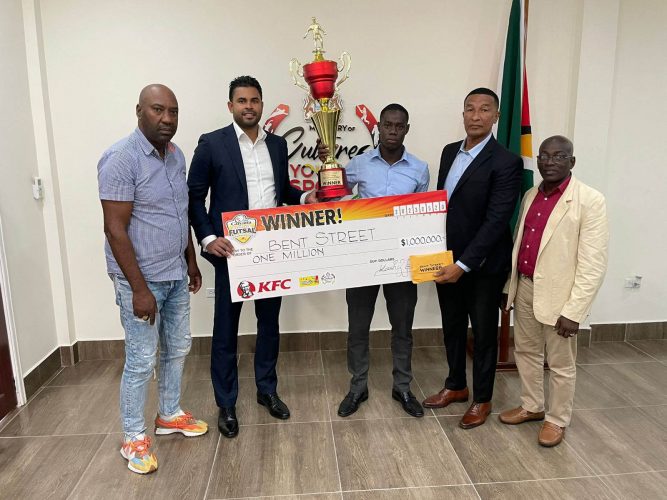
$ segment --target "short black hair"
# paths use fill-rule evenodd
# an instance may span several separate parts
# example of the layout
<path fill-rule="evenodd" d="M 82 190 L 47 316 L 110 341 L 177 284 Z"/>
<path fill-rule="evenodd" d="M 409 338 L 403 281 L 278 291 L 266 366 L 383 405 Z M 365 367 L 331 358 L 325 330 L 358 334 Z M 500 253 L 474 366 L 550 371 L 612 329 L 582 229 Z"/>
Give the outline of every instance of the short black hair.
<path fill-rule="evenodd" d="M 396 111 L 402 112 L 405 116 L 406 120 L 406 123 L 409 122 L 409 114 L 405 107 L 397 103 L 391 103 L 383 108 L 380 114 L 380 120 L 382 120 L 383 114 L 384 116 L 385 112 Z"/>
<path fill-rule="evenodd" d="M 261 86 L 258 81 L 253 77 L 246 75 L 244 76 L 240 76 L 231 81 L 229 87 L 229 101 L 232 101 L 234 90 L 239 87 L 253 87 L 257 89 L 260 95 L 260 98 L 262 98 L 262 90 Z"/>
<path fill-rule="evenodd" d="M 492 90 L 488 88 L 481 87 L 473 90 L 468 93 L 464 100 L 464 104 L 468 97 L 472 95 L 487 95 L 492 97 L 494 101 L 497 108 L 499 108 L 499 99 L 497 94 Z"/>

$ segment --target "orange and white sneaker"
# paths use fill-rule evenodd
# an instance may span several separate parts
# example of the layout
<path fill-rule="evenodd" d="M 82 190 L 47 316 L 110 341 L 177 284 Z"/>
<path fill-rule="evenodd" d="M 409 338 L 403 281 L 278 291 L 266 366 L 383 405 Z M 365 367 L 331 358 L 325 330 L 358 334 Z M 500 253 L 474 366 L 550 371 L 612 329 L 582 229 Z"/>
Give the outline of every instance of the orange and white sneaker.
<path fill-rule="evenodd" d="M 120 451 L 121 455 L 128 461 L 128 469 L 139 474 L 147 474 L 155 471 L 158 467 L 157 458 L 150 450 L 151 442 L 151 438 L 142 434 L 132 439 L 124 441 Z"/>
<path fill-rule="evenodd" d="M 180 412 L 180 414 L 168 419 L 163 417 L 158 414 L 155 420 L 155 435 L 165 435 L 175 433 L 180 433 L 188 437 L 204 435 L 208 430 L 208 424 L 202 420 L 195 419 L 190 412 Z"/>

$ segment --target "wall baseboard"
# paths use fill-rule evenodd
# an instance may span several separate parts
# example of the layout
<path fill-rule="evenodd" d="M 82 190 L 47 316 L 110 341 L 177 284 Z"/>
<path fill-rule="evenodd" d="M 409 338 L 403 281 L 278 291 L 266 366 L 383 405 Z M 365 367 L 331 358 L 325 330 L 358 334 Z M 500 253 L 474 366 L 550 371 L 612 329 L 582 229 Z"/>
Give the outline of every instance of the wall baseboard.
<path fill-rule="evenodd" d="M 55 374 L 62 368 L 61 352 L 61 348 L 56 348 L 51 354 L 28 374 L 23 378 L 26 394 L 26 400 L 28 400 Z"/>

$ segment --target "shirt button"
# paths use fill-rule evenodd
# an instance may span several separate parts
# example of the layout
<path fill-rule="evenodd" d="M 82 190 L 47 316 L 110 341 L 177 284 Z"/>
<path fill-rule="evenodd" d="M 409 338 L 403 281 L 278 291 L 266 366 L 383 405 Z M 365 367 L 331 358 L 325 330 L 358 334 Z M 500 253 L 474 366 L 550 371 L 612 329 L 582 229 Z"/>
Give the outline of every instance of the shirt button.
<path fill-rule="evenodd" d="M 524 261 L 524 264 L 527 264 L 527 261 Z"/>
<path fill-rule="evenodd" d="M 544 201 L 547 201 L 549 199 L 546 197 L 545 196 Z"/>
<path fill-rule="evenodd" d="M 538 213 L 537 216 L 541 216 L 541 213 Z"/>
<path fill-rule="evenodd" d="M 530 245 L 526 245 L 526 248 L 530 248 Z"/>
<path fill-rule="evenodd" d="M 534 232 L 535 231 L 534 227 L 532 230 L 531 228 L 531 232 Z"/>

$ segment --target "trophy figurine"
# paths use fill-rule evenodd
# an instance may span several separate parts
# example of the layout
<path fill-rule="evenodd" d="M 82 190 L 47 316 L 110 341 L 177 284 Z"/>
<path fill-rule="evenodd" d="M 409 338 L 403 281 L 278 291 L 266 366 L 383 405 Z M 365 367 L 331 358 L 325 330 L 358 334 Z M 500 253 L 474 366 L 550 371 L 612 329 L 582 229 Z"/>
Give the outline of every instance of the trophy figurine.
<path fill-rule="evenodd" d="M 307 92 L 304 107 L 305 118 L 311 120 L 322 143 L 328 148 L 329 152 L 323 164 L 318 171 L 319 188 L 316 193 L 318 199 L 325 200 L 340 197 L 351 193 L 346 180 L 345 170 L 336 161 L 334 157 L 336 146 L 336 136 L 342 104 L 338 91 L 339 86 L 348 78 L 351 60 L 347 52 L 342 53 L 340 59 L 340 66 L 336 61 L 326 60 L 324 56 L 323 37 L 326 33 L 314 16 L 303 38 L 312 35 L 314 42 L 314 60 L 302 66 L 300 62 L 295 58 L 290 61 L 290 71 L 295 85 L 301 88 Z M 340 72 L 341 77 L 336 81 Z"/>

